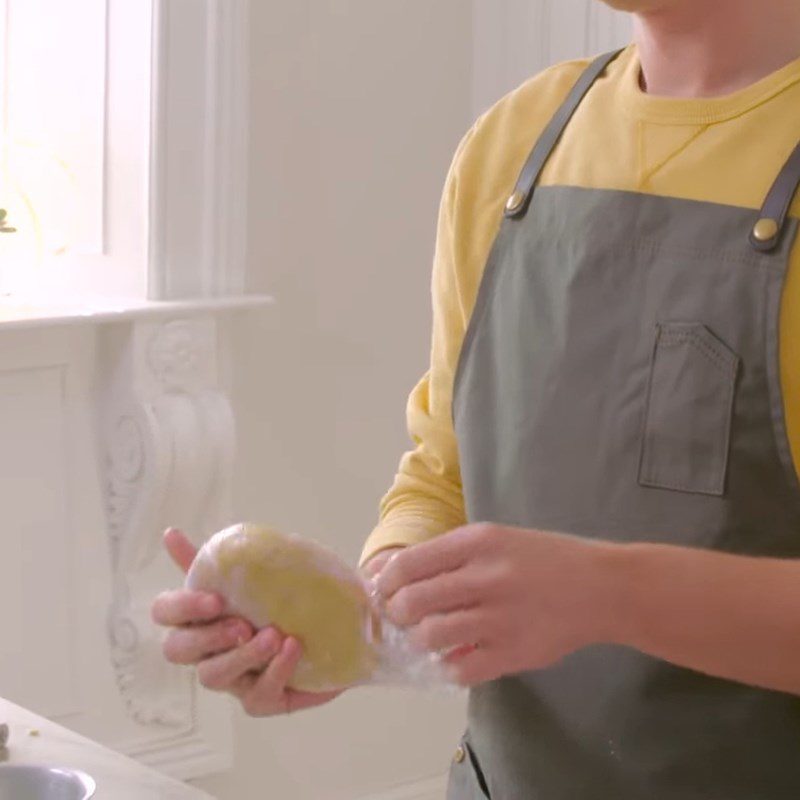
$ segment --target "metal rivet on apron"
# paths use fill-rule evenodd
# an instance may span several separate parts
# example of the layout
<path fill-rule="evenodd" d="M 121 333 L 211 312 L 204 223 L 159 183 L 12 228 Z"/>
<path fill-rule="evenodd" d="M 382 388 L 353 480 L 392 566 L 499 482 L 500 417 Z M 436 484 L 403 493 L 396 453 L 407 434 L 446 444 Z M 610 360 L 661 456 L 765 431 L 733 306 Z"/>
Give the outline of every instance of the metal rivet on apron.
<path fill-rule="evenodd" d="M 526 196 L 524 192 L 516 190 L 509 198 L 506 204 L 506 211 L 513 213 L 519 210 L 525 202 Z"/>
<path fill-rule="evenodd" d="M 462 763 L 465 759 L 466 755 L 466 751 L 463 746 L 459 745 L 456 750 L 453 759 L 457 763 Z"/>
<path fill-rule="evenodd" d="M 779 226 L 776 220 L 769 218 L 763 218 L 758 220 L 753 229 L 753 237 L 759 242 L 767 242 L 775 238 L 779 231 Z"/>

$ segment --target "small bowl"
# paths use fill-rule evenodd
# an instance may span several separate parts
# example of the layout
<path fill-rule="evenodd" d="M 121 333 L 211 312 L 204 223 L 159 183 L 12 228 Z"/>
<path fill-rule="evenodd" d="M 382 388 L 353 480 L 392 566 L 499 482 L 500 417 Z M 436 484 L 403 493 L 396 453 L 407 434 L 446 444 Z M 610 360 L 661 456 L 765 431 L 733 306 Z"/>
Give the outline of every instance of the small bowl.
<path fill-rule="evenodd" d="M 64 768 L 27 765 L 0 765 L 0 800 L 88 800 L 95 795 L 96 783 L 91 777 L 80 771 Z"/>

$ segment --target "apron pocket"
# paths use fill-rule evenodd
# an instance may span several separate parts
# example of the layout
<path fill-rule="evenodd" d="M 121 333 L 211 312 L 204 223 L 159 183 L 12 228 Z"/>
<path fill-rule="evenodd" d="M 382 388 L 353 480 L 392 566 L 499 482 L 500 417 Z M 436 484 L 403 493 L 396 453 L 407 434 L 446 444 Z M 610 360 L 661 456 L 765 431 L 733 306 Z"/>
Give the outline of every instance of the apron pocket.
<path fill-rule="evenodd" d="M 653 352 L 640 457 L 639 483 L 644 486 L 720 496 L 724 494 L 735 386 L 740 358 L 701 323 L 659 323 Z"/>

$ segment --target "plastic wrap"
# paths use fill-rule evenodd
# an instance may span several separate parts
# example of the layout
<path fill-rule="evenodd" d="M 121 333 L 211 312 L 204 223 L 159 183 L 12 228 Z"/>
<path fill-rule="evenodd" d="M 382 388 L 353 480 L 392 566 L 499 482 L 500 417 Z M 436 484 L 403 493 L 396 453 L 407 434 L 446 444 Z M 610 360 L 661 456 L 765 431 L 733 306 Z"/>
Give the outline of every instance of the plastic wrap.
<path fill-rule="evenodd" d="M 429 686 L 446 685 L 445 671 L 438 655 L 421 653 L 411 648 L 406 635 L 385 617 L 369 583 L 333 552 L 314 542 L 295 535 L 285 535 L 267 527 L 246 523 L 233 526 L 216 534 L 202 547 L 187 576 L 186 588 L 216 592 L 226 600 L 226 612 L 242 616 L 258 629 L 274 625 L 283 635 L 296 637 L 303 644 L 303 657 L 289 686 L 298 690 L 321 692 L 368 684 Z"/>

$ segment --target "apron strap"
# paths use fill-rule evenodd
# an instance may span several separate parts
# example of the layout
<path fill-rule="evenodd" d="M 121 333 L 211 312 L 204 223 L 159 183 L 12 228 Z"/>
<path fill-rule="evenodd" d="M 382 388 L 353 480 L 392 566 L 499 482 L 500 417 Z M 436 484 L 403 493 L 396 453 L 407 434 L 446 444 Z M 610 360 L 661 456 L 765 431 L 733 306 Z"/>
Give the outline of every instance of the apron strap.
<path fill-rule="evenodd" d="M 762 207 L 758 220 L 750 231 L 749 239 L 752 246 L 760 252 L 769 252 L 775 249 L 780 240 L 793 199 L 800 185 L 800 144 L 798 144 L 770 190 Z"/>
<path fill-rule="evenodd" d="M 572 117 L 586 94 L 606 69 L 623 51 L 619 50 L 602 55 L 594 60 L 581 76 L 538 140 L 521 173 L 513 193 L 506 204 L 505 217 L 516 218 L 524 215 L 531 201 L 534 187 L 544 167 Z M 798 165 L 798 177 L 800 177 L 800 159 Z"/>

